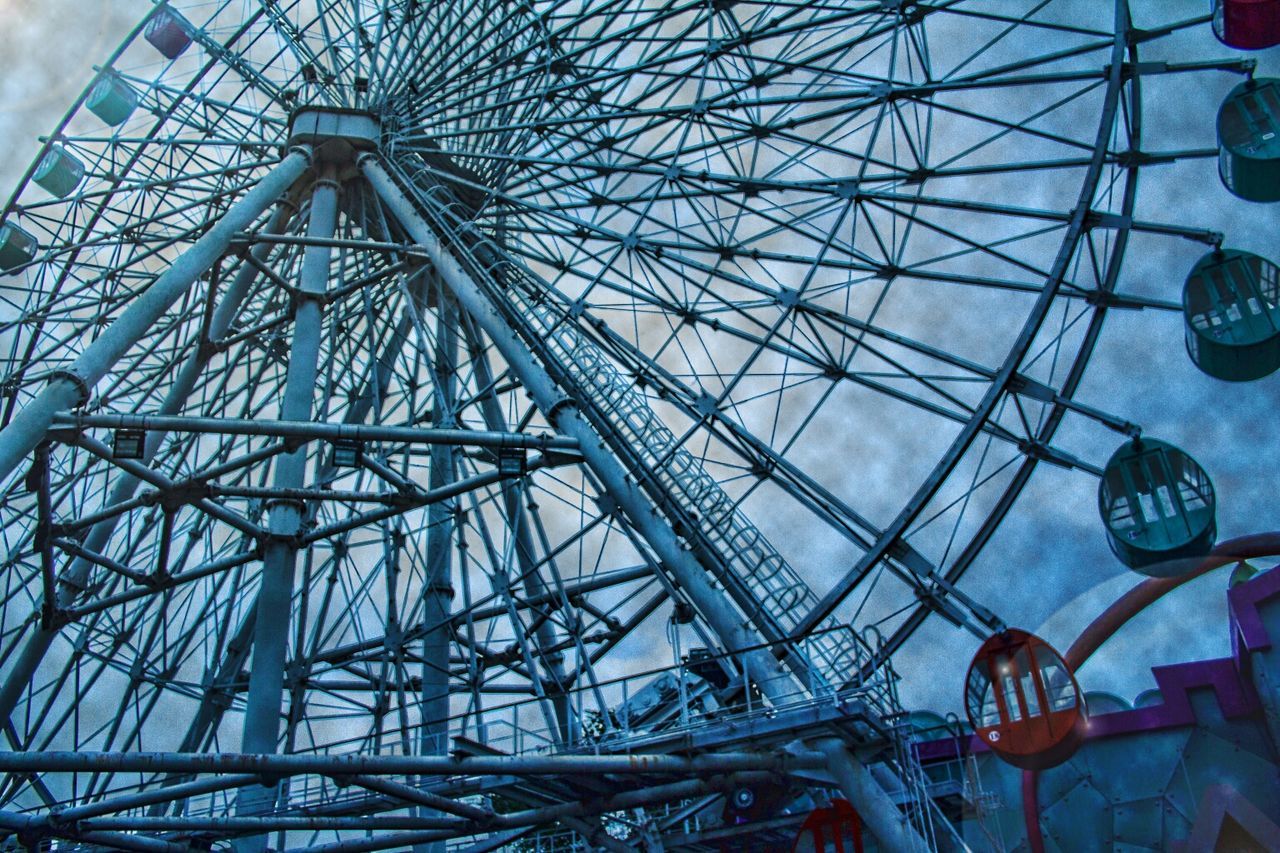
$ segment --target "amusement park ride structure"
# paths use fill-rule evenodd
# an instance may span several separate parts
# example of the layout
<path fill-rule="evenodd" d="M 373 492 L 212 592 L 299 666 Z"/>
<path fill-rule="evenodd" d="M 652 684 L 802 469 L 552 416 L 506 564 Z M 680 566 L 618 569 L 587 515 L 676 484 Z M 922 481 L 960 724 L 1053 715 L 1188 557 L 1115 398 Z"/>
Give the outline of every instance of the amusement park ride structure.
<path fill-rule="evenodd" d="M 155 4 L 49 136 L 0 217 L 2 615 L 0 619 L 0 835 L 23 847 L 168 851 L 722 850 L 1205 849 L 1223 840 L 1274 844 L 1280 697 L 1280 573 L 1238 565 L 1229 594 L 1232 657 L 1164 668 L 1138 706 L 1088 690 L 1074 672 L 1115 627 L 1194 574 L 1280 553 L 1280 537 L 1262 534 L 1218 542 L 1217 490 L 1189 453 L 1077 395 L 1108 310 L 1180 312 L 1190 360 L 1224 382 L 1263 380 L 1280 367 L 1280 276 L 1272 259 L 1225 245 L 1221 233 L 1137 216 L 1138 176 L 1150 166 L 1216 160 L 1224 190 L 1250 203 L 1280 201 L 1280 84 L 1233 50 L 1217 60 L 1156 60 L 1163 41 L 1209 26 L 1230 49 L 1280 44 L 1280 1 L 1222 0 L 1202 16 L 1137 24 L 1127 2 L 645 2 L 226 1 Z M 1062 655 L 964 583 L 1040 464 L 1098 477 L 1099 536 L 1123 564 L 1149 577 Z M 927 620 L 944 620 L 974 634 L 968 677 L 954 677 L 968 721 L 903 708 L 894 659 Z M 1233 75 L 1210 149 L 1166 148 L 1143 124 L 1143 86 L 1201 75 Z M 1125 249 L 1135 240 L 1203 243 L 1178 302 L 1124 286 Z M 1092 457 L 1055 440 L 1067 421 L 1094 431 Z"/>

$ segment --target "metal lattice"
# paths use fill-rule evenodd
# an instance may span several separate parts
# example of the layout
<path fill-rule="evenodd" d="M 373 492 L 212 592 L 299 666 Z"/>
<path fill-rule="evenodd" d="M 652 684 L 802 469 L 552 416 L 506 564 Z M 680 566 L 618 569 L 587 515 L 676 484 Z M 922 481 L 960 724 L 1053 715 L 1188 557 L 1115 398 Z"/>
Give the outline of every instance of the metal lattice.
<path fill-rule="evenodd" d="M 1109 306 L 1175 308 L 1168 300 L 1117 291 L 1131 236 L 1221 241 L 1208 231 L 1133 218 L 1140 167 L 1216 156 L 1216 151 L 1151 146 L 1140 134 L 1144 77 L 1252 69 L 1248 62 L 1141 63 L 1147 45 L 1207 23 L 1205 16 L 1135 28 L 1126 2 L 755 3 L 751 2 L 159 2 L 71 107 L 4 209 L 3 221 L 33 238 L 0 251 L 2 373 L 0 707 L 11 752 L 0 755 L 0 828 L 25 844 L 146 850 L 605 849 L 788 845 L 804 815 L 838 795 L 851 799 L 884 850 L 944 847 L 955 839 L 914 756 L 891 660 L 932 613 L 981 633 L 1001 626 L 995 607 L 964 590 L 964 578 L 1041 461 L 1096 474 L 1099 465 L 1053 443 L 1065 416 L 1128 434 L 1128 420 L 1073 400 Z"/>

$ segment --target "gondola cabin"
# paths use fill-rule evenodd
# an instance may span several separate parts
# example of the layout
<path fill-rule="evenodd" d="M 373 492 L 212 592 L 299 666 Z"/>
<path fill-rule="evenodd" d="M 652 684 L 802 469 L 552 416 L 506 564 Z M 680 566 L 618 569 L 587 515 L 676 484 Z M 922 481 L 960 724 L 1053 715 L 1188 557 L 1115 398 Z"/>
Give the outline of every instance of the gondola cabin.
<path fill-rule="evenodd" d="M 108 73 L 99 78 L 90 91 L 85 103 L 89 110 L 105 123 L 112 126 L 123 124 L 130 116 L 138 104 L 137 94 L 127 82 L 116 75 Z"/>
<path fill-rule="evenodd" d="M 1243 82 L 1231 91 L 1220 107 L 1217 122 L 1220 178 L 1227 189 L 1236 196 L 1249 201 L 1268 202 L 1280 200 L 1280 81 L 1272 78 L 1257 78 Z"/>
<path fill-rule="evenodd" d="M 1185 452 L 1164 442 L 1147 438 L 1136 438 L 1121 446 L 1106 464 L 1099 486 L 1099 508 L 1113 553 L 1129 567 L 1151 576 L 1175 576 L 1195 567 L 1192 559 L 1208 555 L 1216 536 L 1216 499 L 1211 481 L 1202 468 Z"/>
<path fill-rule="evenodd" d="M 167 58 L 174 59 L 181 55 L 191 43 L 191 38 L 188 32 L 190 24 L 174 10 L 162 7 L 153 14 L 144 29 L 144 38 L 154 47 Z"/>
<path fill-rule="evenodd" d="M 32 176 L 32 180 L 55 197 L 65 198 L 76 190 L 85 172 L 83 164 L 74 156 L 58 145 L 50 147 L 38 164 Z"/>
<path fill-rule="evenodd" d="M 38 243 L 33 236 L 21 228 L 11 223 L 2 223 L 0 227 L 0 271 L 10 272 L 32 261 L 38 248 Z"/>
<path fill-rule="evenodd" d="M 1280 0 L 1213 0 L 1213 28 L 1215 36 L 1224 44 L 1237 49 L 1252 50 L 1262 49 L 1280 44 Z"/>
<path fill-rule="evenodd" d="M 814 810 L 804 821 L 792 849 L 792 853 L 864 853 L 864 848 L 860 818 L 853 806 L 844 799 L 833 799 L 831 807 Z"/>
<path fill-rule="evenodd" d="M 1275 264 L 1257 255 L 1235 250 L 1221 250 L 1206 255 L 1193 268 L 1186 281 L 1183 293 L 1183 306 L 1188 354 L 1197 367 L 1213 377 L 1229 381 L 1254 380 L 1268 375 L 1280 367 L 1280 271 Z"/>
<path fill-rule="evenodd" d="M 976 737 L 1002 759 L 1021 769 L 1042 770 L 1061 764 L 1073 754 L 1083 739 L 1086 722 L 1085 708 L 1077 682 L 1063 659 L 1049 644 L 1032 634 L 1018 629 L 1008 629 L 990 637 L 979 649 L 970 666 L 966 680 L 965 708 Z"/>

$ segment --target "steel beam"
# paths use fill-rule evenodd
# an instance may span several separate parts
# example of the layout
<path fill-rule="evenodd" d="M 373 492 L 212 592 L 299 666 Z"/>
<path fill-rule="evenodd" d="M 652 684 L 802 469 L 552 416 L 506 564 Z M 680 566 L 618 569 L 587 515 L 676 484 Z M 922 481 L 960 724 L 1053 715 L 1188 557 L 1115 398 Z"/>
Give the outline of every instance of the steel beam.
<path fill-rule="evenodd" d="M 262 587 L 260 591 L 244 731 L 242 743 L 246 752 L 275 752 L 278 734 L 281 698 L 297 544 L 294 540 L 301 528 L 303 510 L 299 502 L 281 500 L 270 505 L 268 527 L 272 537 L 265 547 Z M 300 277 L 300 300 L 296 309 L 293 340 L 281 409 L 285 420 L 308 421 L 312 412 L 322 330 L 322 300 L 328 285 L 331 247 L 313 245 L 305 250 Z M 338 186 L 332 178 L 320 178 L 312 191 L 307 236 L 330 237 L 336 229 Z M 300 489 L 305 482 L 307 455 L 305 448 L 277 457 L 273 485 L 280 489 Z"/>
<path fill-rule="evenodd" d="M 251 649 L 252 630 L 256 620 L 256 603 L 246 614 L 226 649 L 225 655 L 211 683 L 206 686 L 197 712 L 178 751 L 194 751 L 204 743 L 211 731 L 216 730 L 224 712 L 230 705 L 230 698 L 225 686 L 230 680 L 231 674 L 240 672 Z M 363 391 L 355 399 L 344 414 L 344 423 L 360 423 L 384 395 L 389 381 L 390 370 L 371 370 L 364 380 Z M 385 344 L 378 361 L 379 366 L 388 366 L 404 344 L 410 321 L 409 313 L 405 312 Z M 324 465 L 318 473 L 317 480 L 323 482 L 333 473 L 332 465 Z M 298 661 L 302 660 L 302 652 L 298 649 Z M 179 581 L 176 575 L 172 582 Z M 172 776 L 166 783 L 173 782 Z"/>
<path fill-rule="evenodd" d="M 719 753 L 688 757 L 659 754 L 597 755 L 592 754 L 441 756 L 374 755 L 358 753 L 330 754 L 308 753 L 283 754 L 140 752 L 33 751 L 25 752 L 0 752 L 0 773 L 82 773 L 86 772 L 203 774 L 208 773 L 256 774 L 267 777 L 284 777 L 307 774 L 334 777 L 354 777 L 364 775 L 428 776 L 502 775 L 523 776 L 590 774 L 642 775 L 647 774 L 683 776 L 752 771 L 788 774 L 827 767 L 827 756 L 813 752 L 763 752 Z"/>
<path fill-rule="evenodd" d="M 531 600 L 546 601 L 550 609 L 561 607 L 562 601 L 548 591 L 539 571 L 529 527 L 525 520 L 515 482 L 507 481 L 502 486 L 504 510 L 515 539 L 515 551 L 526 595 L 525 608 Z M 534 632 L 542 661 L 556 687 L 550 698 L 557 720 L 560 745 L 573 742 L 576 728 L 568 695 L 562 654 L 555 650 L 556 640 L 550 619 L 540 619 Z M 480 398 L 481 414 L 490 430 L 504 430 L 507 425 L 496 395 L 490 390 Z M 478 386 L 492 390 L 494 384 L 487 357 L 470 334 L 469 343 L 474 353 L 472 360 Z M 513 600 L 507 607 L 521 608 L 521 603 Z"/>
<path fill-rule="evenodd" d="M 679 781 L 615 793 L 605 796 L 533 808 L 495 816 L 485 829 L 496 830 L 511 827 L 535 827 L 558 821 L 587 836 L 598 828 L 585 823 L 581 818 L 617 811 L 703 796 L 710 793 L 725 792 L 744 784 L 772 781 L 768 774 L 748 771 Z M 446 839 L 448 835 L 422 832 L 346 841 L 297 849 L 291 853 L 353 853 L 398 847 Z M 597 836 L 595 840 L 610 849 L 620 849 Z M 480 830 L 479 826 L 471 830 L 471 835 Z M 482 846 L 478 849 L 496 849 Z M 621 849 L 632 849 L 624 845 Z"/>
<path fill-rule="evenodd" d="M 128 833 L 86 831 L 82 832 L 69 827 L 65 828 L 51 825 L 45 820 L 31 815 L 0 811 L 0 829 L 15 833 L 20 837 L 29 834 L 39 837 L 52 836 L 98 844 L 109 849 L 131 850 L 140 853 L 194 853 L 194 849 L 184 844 L 143 837 Z M 29 849 L 39 849 L 34 845 Z"/>
<path fill-rule="evenodd" d="M 439 501 L 427 507 L 426 552 L 422 618 L 425 627 L 422 644 L 421 687 L 420 691 L 421 723 L 418 748 L 421 755 L 446 755 L 449 747 L 450 675 L 449 659 L 452 636 L 450 617 L 454 595 L 452 558 L 454 531 L 454 505 Z M 444 431 L 456 422 L 456 377 L 458 353 L 457 310 L 453 299 L 440 295 L 433 363 L 431 368 L 434 390 L 432 404 L 434 425 Z M 428 479 L 428 490 L 442 490 L 456 480 L 456 460 L 453 448 L 440 444 L 431 446 Z M 415 853 L 445 853 L 444 841 L 413 846 Z M 420 809 L 421 815 L 437 815 L 437 809 Z M 414 311 L 416 306 L 409 304 L 405 310 Z"/>
<path fill-rule="evenodd" d="M 374 792 L 383 794 L 404 802 L 425 806 L 431 809 L 452 814 L 481 823 L 485 823 L 493 819 L 495 813 L 490 809 L 484 808 L 466 803 L 384 777 L 364 775 L 349 778 L 350 783 Z"/>
<path fill-rule="evenodd" d="M 309 421 L 270 420 L 126 414 L 91 414 L 67 412 L 55 415 L 51 422 L 56 426 L 117 429 L 122 428 L 152 430 L 162 433 L 175 432 L 238 435 L 319 440 L 352 440 L 374 442 L 504 448 L 520 448 L 536 450 L 560 449 L 577 450 L 578 441 L 570 437 L 522 433 L 444 428 L 422 428 L 367 425 L 352 423 L 321 423 Z"/>
<path fill-rule="evenodd" d="M 134 810 L 143 807 L 170 803 L 188 798 L 259 783 L 260 778 L 254 775 L 242 774 L 238 775 L 223 775 L 200 780 L 152 788 L 135 793 L 59 809 L 56 813 L 56 820 L 64 822 L 69 822 Z"/>

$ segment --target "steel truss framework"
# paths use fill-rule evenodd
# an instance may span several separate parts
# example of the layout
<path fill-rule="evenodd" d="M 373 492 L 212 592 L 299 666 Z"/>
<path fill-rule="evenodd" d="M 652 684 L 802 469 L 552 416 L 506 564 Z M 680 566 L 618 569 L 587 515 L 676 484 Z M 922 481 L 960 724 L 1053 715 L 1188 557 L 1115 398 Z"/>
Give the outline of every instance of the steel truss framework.
<path fill-rule="evenodd" d="M 852 800 L 885 850 L 944 844 L 950 828 L 929 801 L 903 735 L 890 658 L 932 612 L 983 633 L 1002 623 L 959 584 L 1039 462 L 1098 471 L 1052 442 L 1068 412 L 1122 433 L 1136 426 L 1072 399 L 1109 307 L 1178 307 L 1116 289 L 1128 237 L 1142 232 L 1218 243 L 1218 234 L 1133 218 L 1138 168 L 1215 152 L 1142 148 L 1140 90 L 1144 76 L 1251 68 L 1245 63 L 1142 63 L 1140 48 L 1203 19 L 1134 30 L 1124 1 L 1093 19 L 1071 3 L 709 3 L 285 2 L 195 4 L 183 10 L 192 48 L 162 63 L 136 30 L 101 73 L 131 86 L 142 102 L 125 124 L 105 129 L 77 101 L 50 140 L 85 163 L 87 177 L 68 199 L 50 199 L 25 181 L 4 212 L 38 237 L 42 252 L 0 285 L 4 364 L 0 717 L 6 719 L 0 828 L 22 839 L 150 851 L 215 846 L 336 850 L 549 844 L 553 824 L 600 848 L 712 849 L 727 837 L 782 838 L 807 809 L 838 793 Z M 289 123 L 309 111 L 330 124 L 307 134 Z M 851 469 L 829 464 L 833 453 L 867 461 Z"/>

